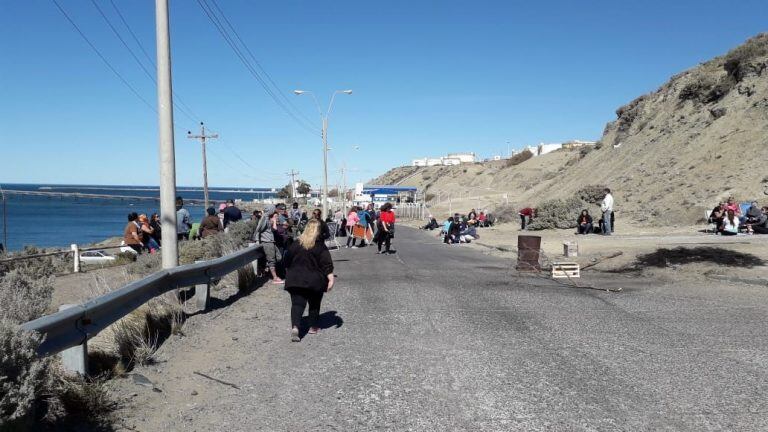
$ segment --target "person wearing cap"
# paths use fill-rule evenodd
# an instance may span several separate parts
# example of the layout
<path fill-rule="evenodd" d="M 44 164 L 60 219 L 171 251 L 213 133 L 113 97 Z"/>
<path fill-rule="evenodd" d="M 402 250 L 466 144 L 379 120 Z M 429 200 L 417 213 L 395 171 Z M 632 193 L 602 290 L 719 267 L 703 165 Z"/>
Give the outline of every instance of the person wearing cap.
<path fill-rule="evenodd" d="M 263 215 L 258 223 L 254 237 L 257 242 L 262 245 L 266 260 L 266 264 L 272 277 L 272 284 L 283 284 L 284 282 L 277 274 L 276 269 L 277 263 L 282 261 L 282 254 L 280 249 L 275 242 L 275 236 L 278 225 L 278 215 L 276 207 L 272 205 L 265 206 Z"/>
<path fill-rule="evenodd" d="M 203 220 L 200 225 L 199 229 L 201 238 L 205 238 L 209 236 L 217 234 L 223 230 L 218 216 L 216 215 L 216 211 L 214 207 L 210 207 L 206 210 L 207 216 Z"/>

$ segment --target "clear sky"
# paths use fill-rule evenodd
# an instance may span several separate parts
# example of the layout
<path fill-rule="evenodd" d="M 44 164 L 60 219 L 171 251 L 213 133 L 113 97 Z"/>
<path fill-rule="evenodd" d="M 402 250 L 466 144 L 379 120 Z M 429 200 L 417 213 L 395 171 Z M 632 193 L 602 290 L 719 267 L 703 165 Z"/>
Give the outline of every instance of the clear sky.
<path fill-rule="evenodd" d="M 671 76 L 722 53 L 767 28 L 768 4 L 765 0 L 713 1 L 439 1 L 216 1 L 257 60 L 289 101 L 319 129 L 320 119 L 311 97 L 292 95 L 294 88 L 313 90 L 324 106 L 335 89 L 353 89 L 353 96 L 338 95 L 330 120 L 330 182 L 337 183 L 339 166 L 347 164 L 350 181 L 370 179 L 391 167 L 408 163 L 411 159 L 457 151 L 473 151 L 484 157 L 532 144 L 573 139 L 598 139 L 617 107 L 663 84 Z M 51 0 L 0 1 L 0 182 L 158 185 L 157 115 L 116 77 L 73 28 Z M 193 115 L 176 114 L 177 183 L 186 186 L 201 185 L 200 143 L 185 138 L 201 119 L 222 138 L 209 144 L 209 179 L 213 186 L 277 186 L 287 183 L 286 171 L 296 169 L 315 186 L 323 178 L 320 132 L 308 132 L 276 105 L 230 49 L 196 0 L 171 0 L 171 20 L 174 90 Z M 57 0 L 108 61 L 145 100 L 156 106 L 155 87 L 107 25 L 91 0 Z M 149 0 L 95 0 L 151 74 L 155 72 L 119 18 L 113 2 L 154 60 L 154 2 Z"/>

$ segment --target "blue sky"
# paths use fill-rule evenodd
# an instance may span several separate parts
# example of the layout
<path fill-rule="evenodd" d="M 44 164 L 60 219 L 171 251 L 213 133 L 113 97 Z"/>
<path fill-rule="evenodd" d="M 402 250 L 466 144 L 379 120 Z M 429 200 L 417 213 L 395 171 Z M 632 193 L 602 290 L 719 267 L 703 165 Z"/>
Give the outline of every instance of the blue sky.
<path fill-rule="evenodd" d="M 324 105 L 335 89 L 354 89 L 353 96 L 337 96 L 330 122 L 330 183 L 337 183 L 342 163 L 350 169 L 350 181 L 369 179 L 412 158 L 472 150 L 485 157 L 530 144 L 576 139 L 598 139 L 617 107 L 661 85 L 672 75 L 721 54 L 767 28 L 768 2 L 748 0 L 727 3 L 707 0 L 622 2 L 594 1 L 338 1 L 328 2 L 283 0 L 270 2 L 217 0 L 249 48 L 285 95 L 319 129 L 320 120 L 311 98 L 290 93 L 295 88 L 313 90 Z M 113 75 L 49 0 L 1 1 L 0 6 L 0 127 L 2 135 L 0 182 L 31 182 L 152 185 L 158 183 L 157 116 Z M 209 182 L 215 186 L 277 186 L 287 183 L 286 171 L 296 169 L 315 186 L 323 178 L 320 134 L 307 132 L 273 102 L 228 47 L 195 0 L 171 0 L 171 20 L 174 90 L 195 114 L 222 137 L 209 145 Z M 156 104 L 155 88 L 103 20 L 90 0 L 58 0 L 74 21 L 126 80 L 152 105 Z M 176 112 L 177 184 L 201 185 L 200 144 L 186 138 L 186 130 L 196 129 L 196 121 Z M 154 1 L 113 0 L 145 48 L 154 57 Z M 108 0 L 96 0 L 141 60 L 145 60 Z"/>

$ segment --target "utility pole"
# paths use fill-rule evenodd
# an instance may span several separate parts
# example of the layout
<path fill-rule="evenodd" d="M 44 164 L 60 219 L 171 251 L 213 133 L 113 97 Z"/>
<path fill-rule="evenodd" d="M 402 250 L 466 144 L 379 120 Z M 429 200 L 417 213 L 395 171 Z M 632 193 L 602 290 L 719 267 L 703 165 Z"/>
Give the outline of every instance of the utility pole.
<path fill-rule="evenodd" d="M 203 176 L 203 182 L 204 204 L 206 210 L 209 206 L 209 198 L 208 185 L 207 168 L 206 145 L 206 139 L 216 139 L 220 136 L 218 134 L 206 135 L 204 123 L 200 121 L 201 129 L 201 135 L 192 135 L 191 131 L 188 131 L 188 139 L 200 139 L 202 147 Z"/>
<path fill-rule="evenodd" d="M 346 163 L 343 163 L 341 170 L 341 180 L 342 184 L 341 189 L 339 192 L 342 196 L 342 212 L 345 218 L 347 214 L 346 197 L 347 188 L 346 175 L 347 170 Z"/>
<path fill-rule="evenodd" d="M 1 251 L 0 249 L 0 254 L 4 254 L 8 252 L 9 248 L 7 237 L 7 214 L 6 197 L 2 186 L 0 186 L 0 194 L 2 197 L 2 202 L 3 210 L 2 208 L 3 226 L 3 247 Z"/>
<path fill-rule="evenodd" d="M 162 267 L 166 269 L 178 267 L 178 254 L 177 231 L 175 202 L 176 188 L 172 88 L 169 18 L 168 0 L 156 0 L 156 25 L 157 81 L 159 136 L 160 184 L 160 205 L 162 229 Z"/>
<path fill-rule="evenodd" d="M 299 172 L 292 169 L 289 173 L 285 173 L 290 177 L 291 190 L 292 198 L 294 202 L 297 202 L 297 196 L 296 179 L 295 181 L 296 176 L 300 174 Z"/>

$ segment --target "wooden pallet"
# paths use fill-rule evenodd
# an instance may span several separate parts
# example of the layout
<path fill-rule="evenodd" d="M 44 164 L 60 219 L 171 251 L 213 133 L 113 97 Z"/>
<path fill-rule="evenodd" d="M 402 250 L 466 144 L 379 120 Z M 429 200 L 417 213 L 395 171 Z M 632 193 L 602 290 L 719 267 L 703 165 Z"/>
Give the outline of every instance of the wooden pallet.
<path fill-rule="evenodd" d="M 554 262 L 552 266 L 552 278 L 580 278 L 580 267 L 578 263 L 572 262 Z"/>

